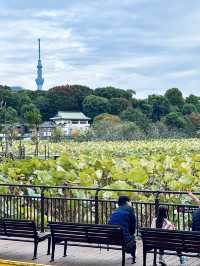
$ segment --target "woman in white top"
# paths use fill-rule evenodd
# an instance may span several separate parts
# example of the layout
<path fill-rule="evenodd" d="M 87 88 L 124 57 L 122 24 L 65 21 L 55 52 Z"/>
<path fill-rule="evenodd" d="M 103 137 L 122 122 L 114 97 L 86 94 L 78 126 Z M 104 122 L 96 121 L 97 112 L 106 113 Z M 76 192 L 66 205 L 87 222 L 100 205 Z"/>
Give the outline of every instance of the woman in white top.
<path fill-rule="evenodd" d="M 151 228 L 157 228 L 173 230 L 175 228 L 171 222 L 167 219 L 168 217 L 168 211 L 167 207 L 163 206 L 159 206 L 158 211 L 157 217 L 154 218 L 151 225 Z"/>
<path fill-rule="evenodd" d="M 167 219 L 168 217 L 168 209 L 164 206 L 159 206 L 158 213 L 157 217 L 154 218 L 151 225 L 151 228 L 157 228 L 169 230 L 175 230 L 175 226 Z M 167 265 L 164 260 L 163 255 L 164 257 L 164 250 L 160 250 L 159 261 L 160 264 L 164 266 Z M 185 257 L 181 256 L 181 254 L 182 253 L 178 254 L 180 257 L 180 263 L 183 264 L 185 263 Z"/>

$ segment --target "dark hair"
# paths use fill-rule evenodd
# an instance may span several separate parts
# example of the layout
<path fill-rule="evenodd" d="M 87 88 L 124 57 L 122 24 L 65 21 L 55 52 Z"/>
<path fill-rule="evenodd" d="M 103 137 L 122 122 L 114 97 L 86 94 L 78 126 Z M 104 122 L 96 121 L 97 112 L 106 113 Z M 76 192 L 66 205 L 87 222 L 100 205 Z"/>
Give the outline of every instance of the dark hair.
<path fill-rule="evenodd" d="M 129 197 L 125 195 L 121 195 L 123 196 L 119 196 L 118 203 L 119 206 L 125 205 L 126 203 L 130 201 Z"/>
<path fill-rule="evenodd" d="M 156 220 L 156 228 L 162 228 L 164 220 L 164 219 L 168 217 L 168 209 L 164 206 L 159 206 L 158 213 Z"/>

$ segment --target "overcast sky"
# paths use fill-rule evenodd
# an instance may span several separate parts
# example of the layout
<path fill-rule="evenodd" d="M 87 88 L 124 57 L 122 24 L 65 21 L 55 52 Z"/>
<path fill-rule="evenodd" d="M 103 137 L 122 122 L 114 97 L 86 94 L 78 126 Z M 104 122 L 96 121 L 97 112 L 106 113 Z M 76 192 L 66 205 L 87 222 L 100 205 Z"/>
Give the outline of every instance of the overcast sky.
<path fill-rule="evenodd" d="M 125 89 L 135 89 L 138 97 L 145 97 L 149 94 L 157 93 L 162 94 L 167 88 L 176 87 L 181 89 L 185 96 L 192 93 L 200 96 L 200 0 L 194 0 L 78 0 L 0 0 L 0 84 L 15 85 L 22 86 L 28 89 L 36 89 L 35 83 L 37 59 L 37 39 L 41 37 L 42 59 L 45 80 L 44 89 L 48 89 L 56 85 L 67 84 L 80 84 L 87 85 L 93 88 L 110 85 Z"/>

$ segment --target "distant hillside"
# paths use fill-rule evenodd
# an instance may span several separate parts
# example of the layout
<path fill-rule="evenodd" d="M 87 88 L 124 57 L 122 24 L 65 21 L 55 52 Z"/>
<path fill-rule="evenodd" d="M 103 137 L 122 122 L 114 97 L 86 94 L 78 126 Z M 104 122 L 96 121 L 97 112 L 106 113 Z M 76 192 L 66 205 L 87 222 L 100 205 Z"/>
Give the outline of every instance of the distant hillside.
<path fill-rule="evenodd" d="M 11 90 L 16 92 L 21 90 L 25 90 L 26 89 L 20 86 L 11 86 L 11 88 L 10 86 Z"/>

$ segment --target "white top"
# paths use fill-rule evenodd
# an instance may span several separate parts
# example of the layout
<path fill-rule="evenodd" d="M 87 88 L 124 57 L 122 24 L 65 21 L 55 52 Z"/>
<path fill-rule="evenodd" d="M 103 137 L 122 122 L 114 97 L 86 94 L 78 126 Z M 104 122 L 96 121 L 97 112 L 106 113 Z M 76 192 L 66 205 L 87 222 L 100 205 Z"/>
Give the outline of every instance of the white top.
<path fill-rule="evenodd" d="M 165 218 L 163 222 L 162 229 L 174 230 L 172 229 L 174 229 L 174 225 L 167 219 Z M 151 228 L 156 228 L 156 219 L 158 218 L 154 218 L 152 221 Z"/>

